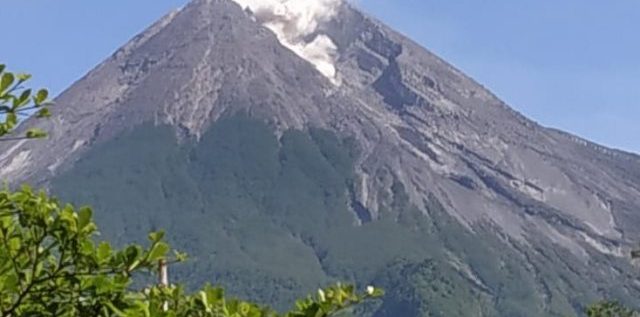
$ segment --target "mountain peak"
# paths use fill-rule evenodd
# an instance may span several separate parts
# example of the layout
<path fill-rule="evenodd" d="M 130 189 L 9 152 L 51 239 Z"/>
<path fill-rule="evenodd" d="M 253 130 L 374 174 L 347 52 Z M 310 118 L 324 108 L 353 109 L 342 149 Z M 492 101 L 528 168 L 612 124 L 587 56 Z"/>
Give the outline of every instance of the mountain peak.
<path fill-rule="evenodd" d="M 274 112 L 283 126 L 303 126 L 302 114 L 293 112 L 276 99 L 286 95 L 300 105 L 301 112 L 313 112 L 316 107 L 309 99 L 321 97 L 331 84 L 309 64 L 281 45 L 274 34 L 259 24 L 237 4 L 230 0 L 196 0 L 180 10 L 171 13 L 133 39 L 55 100 L 60 106 L 52 120 L 44 123 L 32 122 L 51 132 L 51 142 L 58 147 L 45 149 L 32 143 L 22 143 L 7 150 L 5 158 L 21 153 L 18 157 L 29 157 L 24 161 L 15 161 L 0 169 L 0 175 L 19 181 L 43 176 L 42 171 L 55 172 L 61 164 L 74 156 L 75 152 L 118 134 L 132 125 L 151 120 L 176 126 L 179 132 L 197 136 L 212 122 L 228 111 Z M 56 163 L 48 162 L 51 151 L 55 151 Z M 312 86 L 310 90 L 301 89 L 302 86 Z M 235 109 L 228 110 L 232 102 Z M 33 123 L 28 120 L 24 128 Z"/>

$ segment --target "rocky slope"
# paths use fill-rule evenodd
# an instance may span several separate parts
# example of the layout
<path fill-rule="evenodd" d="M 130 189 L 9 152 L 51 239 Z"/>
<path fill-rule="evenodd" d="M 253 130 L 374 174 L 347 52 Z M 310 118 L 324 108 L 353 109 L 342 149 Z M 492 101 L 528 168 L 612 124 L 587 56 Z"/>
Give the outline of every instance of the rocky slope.
<path fill-rule="evenodd" d="M 176 244 L 197 257 L 194 267 L 180 272 L 196 284 L 212 280 L 229 285 L 237 293 L 280 305 L 296 295 L 335 278 L 383 284 L 390 288 L 389 297 L 360 314 L 382 316 L 528 316 L 576 314 L 584 304 L 598 297 L 634 298 L 640 291 L 626 257 L 630 246 L 640 239 L 640 157 L 596 145 L 563 132 L 545 128 L 515 112 L 486 89 L 422 47 L 348 5 L 343 5 L 334 18 L 319 27 L 337 44 L 336 78 L 327 79 L 309 63 L 282 45 L 276 36 L 231 0 L 198 0 L 168 15 L 133 40 L 58 97 L 55 117 L 47 123 L 28 121 L 21 128 L 37 125 L 51 132 L 50 140 L 0 145 L 0 175 L 14 184 L 26 181 L 44 186 L 67 200 L 95 205 L 107 237 L 135 240 L 154 227 L 168 227 Z"/>

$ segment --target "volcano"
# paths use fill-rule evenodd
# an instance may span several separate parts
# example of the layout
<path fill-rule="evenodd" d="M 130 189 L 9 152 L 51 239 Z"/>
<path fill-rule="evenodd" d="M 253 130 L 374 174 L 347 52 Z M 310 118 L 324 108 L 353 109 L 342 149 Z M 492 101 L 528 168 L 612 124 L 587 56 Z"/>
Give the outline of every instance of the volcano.
<path fill-rule="evenodd" d="M 627 254 L 640 237 L 640 157 L 589 142 L 571 134 L 542 126 L 518 113 L 478 83 L 432 53 L 346 2 L 292 44 L 286 42 L 265 14 L 228 0 L 195 0 L 183 8 L 169 14 L 136 37 L 60 95 L 50 121 L 27 120 L 19 129 L 40 128 L 50 132 L 49 139 L 0 144 L 0 175 L 14 186 L 26 182 L 45 188 L 65 202 L 93 205 L 103 237 L 118 242 L 143 241 L 148 231 L 165 228 L 172 246 L 191 254 L 191 262 L 172 268 L 172 278 L 196 287 L 206 283 L 223 284 L 232 294 L 282 308 L 291 305 L 294 298 L 337 280 L 382 286 L 388 295 L 352 313 L 357 316 L 580 316 L 585 305 L 604 297 L 629 302 L 640 295 L 640 287 Z M 294 45 L 309 45 L 320 40 L 329 50 L 317 60 Z"/>

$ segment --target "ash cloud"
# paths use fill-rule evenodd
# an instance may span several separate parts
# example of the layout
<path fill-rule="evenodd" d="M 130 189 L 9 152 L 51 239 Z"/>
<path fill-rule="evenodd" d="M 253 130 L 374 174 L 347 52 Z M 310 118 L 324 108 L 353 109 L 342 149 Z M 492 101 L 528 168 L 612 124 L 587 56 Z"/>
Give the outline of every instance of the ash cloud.
<path fill-rule="evenodd" d="M 275 33 L 282 44 L 314 65 L 318 71 L 335 82 L 337 73 L 334 63 L 337 49 L 333 40 L 326 35 L 317 33 L 319 25 L 330 20 L 337 14 L 337 10 L 343 0 L 234 0 L 246 9 L 250 9 L 258 20 Z"/>

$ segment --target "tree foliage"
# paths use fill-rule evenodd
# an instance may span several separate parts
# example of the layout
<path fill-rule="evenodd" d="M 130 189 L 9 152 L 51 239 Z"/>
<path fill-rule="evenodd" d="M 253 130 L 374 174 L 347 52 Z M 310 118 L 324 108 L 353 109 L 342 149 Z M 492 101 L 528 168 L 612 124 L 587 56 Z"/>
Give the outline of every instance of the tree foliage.
<path fill-rule="evenodd" d="M 609 301 L 605 300 L 594 304 L 588 307 L 586 311 L 588 317 L 636 317 L 640 316 L 639 313 L 627 307 L 616 301 Z M 636 259 L 640 258 L 640 250 L 632 250 L 631 255 L 631 259 Z"/>
<path fill-rule="evenodd" d="M 360 295 L 353 286 L 338 285 L 318 292 L 317 296 L 298 301 L 295 309 L 282 315 L 269 308 L 239 300 L 226 298 L 222 289 L 209 286 L 192 294 L 187 294 L 182 286 L 155 286 L 140 290 L 133 290 L 132 283 L 137 273 L 153 273 L 158 261 L 183 261 L 186 255 L 176 252 L 170 255 L 170 247 L 163 240 L 163 232 L 156 232 L 149 235 L 150 246 L 129 245 L 116 251 L 108 242 L 96 242 L 97 227 L 92 218 L 92 210 L 88 207 L 77 209 L 70 205 L 63 206 L 55 199 L 25 187 L 15 193 L 7 190 L 0 192 L 0 292 L 0 316 L 119 316 L 123 317 L 152 316 L 201 316 L 224 317 L 262 316 L 311 317 L 330 316 L 364 300 L 382 295 L 380 290 L 370 287 Z"/>
<path fill-rule="evenodd" d="M 48 101 L 49 92 L 45 89 L 40 89 L 36 91 L 23 86 L 31 77 L 31 75 L 19 73 L 7 72 L 5 64 L 0 64 L 0 141 L 4 140 L 29 139 L 42 138 L 47 136 L 46 132 L 39 129 L 31 129 L 26 131 L 23 135 L 15 136 L 11 136 L 20 121 L 20 120 L 32 115 L 38 118 L 46 118 L 50 116 L 49 106 L 52 104 Z"/>
<path fill-rule="evenodd" d="M 603 301 L 593 305 L 588 308 L 586 312 L 588 317 L 635 317 L 639 315 L 632 310 L 624 306 L 617 302 L 609 301 Z"/>

